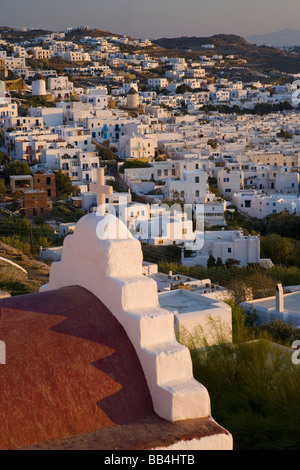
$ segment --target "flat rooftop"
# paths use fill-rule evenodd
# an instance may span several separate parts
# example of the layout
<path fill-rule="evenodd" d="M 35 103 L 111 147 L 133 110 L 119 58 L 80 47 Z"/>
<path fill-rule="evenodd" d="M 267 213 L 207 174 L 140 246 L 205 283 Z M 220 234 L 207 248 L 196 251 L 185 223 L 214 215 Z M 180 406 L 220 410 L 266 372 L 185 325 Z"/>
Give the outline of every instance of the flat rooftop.
<path fill-rule="evenodd" d="M 149 275 L 152 279 L 156 281 L 158 287 L 158 291 L 161 292 L 166 290 L 170 290 L 172 283 L 173 285 L 182 283 L 185 285 L 189 285 L 191 291 L 200 290 L 204 293 L 209 292 L 211 287 L 211 283 L 210 279 L 203 279 L 201 280 L 193 278 L 180 274 L 173 274 L 170 276 L 167 274 L 158 272 Z M 220 289 L 218 285 L 218 290 Z"/>
<path fill-rule="evenodd" d="M 205 310 L 209 307 L 207 303 L 198 298 L 186 291 L 182 289 L 178 289 L 169 293 L 165 293 L 159 296 L 159 302 L 160 306 L 170 311 L 176 311 L 180 314 L 188 313 L 193 312 Z"/>
<path fill-rule="evenodd" d="M 33 179 L 33 176 L 29 175 L 14 175 L 9 177 L 11 178 L 9 179 L 18 181 L 21 180 L 29 180 Z"/>
<path fill-rule="evenodd" d="M 299 313 L 300 315 L 300 291 L 293 293 L 284 295 L 284 311 L 288 312 L 292 312 Z M 255 306 L 257 306 L 270 310 L 275 310 L 275 306 L 276 300 L 275 296 L 266 299 L 258 300 L 250 302 Z"/>

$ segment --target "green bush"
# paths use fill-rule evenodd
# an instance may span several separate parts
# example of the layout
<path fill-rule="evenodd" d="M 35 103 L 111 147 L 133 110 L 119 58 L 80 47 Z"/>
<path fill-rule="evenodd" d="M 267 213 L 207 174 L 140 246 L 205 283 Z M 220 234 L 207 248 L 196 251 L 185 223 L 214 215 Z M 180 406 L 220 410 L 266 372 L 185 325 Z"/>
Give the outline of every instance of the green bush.
<path fill-rule="evenodd" d="M 61 237 L 54 233 L 53 229 L 49 225 L 45 224 L 32 225 L 31 222 L 23 218 L 14 217 L 1 220 L 0 223 L 0 240 L 9 245 L 19 250 L 28 255 L 38 255 L 39 253 L 40 246 L 48 247 L 60 245 L 62 241 Z"/>
<path fill-rule="evenodd" d="M 248 330 L 245 325 L 246 319 L 238 308 L 232 311 L 238 340 L 232 344 L 222 341 L 215 345 L 199 349 L 199 345 L 205 344 L 205 339 L 199 337 L 199 330 L 194 336 L 182 334 L 180 340 L 190 348 L 193 365 L 194 377 L 207 388 L 211 399 L 212 411 L 212 416 L 233 435 L 234 450 L 299 450 L 300 414 L 299 390 L 300 382 L 300 368 L 293 364 L 290 351 L 272 343 L 265 332 L 261 332 L 258 341 L 253 340 L 253 330 Z"/>
<path fill-rule="evenodd" d="M 25 294 L 30 292 L 30 289 L 25 284 L 18 280 L 0 280 L 0 289 L 7 292 L 11 294 L 12 296 Z"/>
<path fill-rule="evenodd" d="M 119 168 L 119 172 L 123 174 L 125 169 L 134 168 L 139 168 L 150 167 L 152 166 L 148 163 L 144 161 L 136 159 L 132 159 L 125 161 L 125 163 Z"/>
<path fill-rule="evenodd" d="M 257 336 L 258 335 L 263 332 L 265 332 L 273 339 L 271 340 L 275 342 L 285 346 L 290 347 L 295 340 L 300 340 L 300 330 L 296 325 L 292 324 L 288 324 L 284 321 L 279 321 L 278 319 L 274 319 L 274 320 L 258 326 L 253 325 L 253 328 Z"/>

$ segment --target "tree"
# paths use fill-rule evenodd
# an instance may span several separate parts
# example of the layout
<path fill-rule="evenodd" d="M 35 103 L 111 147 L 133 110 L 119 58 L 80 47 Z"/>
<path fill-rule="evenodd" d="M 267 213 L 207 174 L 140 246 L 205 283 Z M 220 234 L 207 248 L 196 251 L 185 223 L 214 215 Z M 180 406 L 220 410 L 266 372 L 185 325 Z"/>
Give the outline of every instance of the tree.
<path fill-rule="evenodd" d="M 103 160 L 116 160 L 116 156 L 113 151 L 108 148 L 104 147 L 100 147 L 99 150 L 98 154 L 102 159 Z"/>
<path fill-rule="evenodd" d="M 209 145 L 214 149 L 216 149 L 218 144 L 216 140 L 214 139 L 210 139 L 207 141 L 207 145 Z"/>
<path fill-rule="evenodd" d="M 295 214 L 288 213 L 283 211 L 278 214 L 272 214 L 266 218 L 267 225 L 266 226 L 266 235 L 270 234 L 275 233 L 284 237 L 300 239 L 300 216 Z"/>
<path fill-rule="evenodd" d="M 0 180 L 0 196 L 2 197 L 6 194 L 6 190 L 5 181 L 2 177 Z"/>
<path fill-rule="evenodd" d="M 266 258 L 270 258 L 274 264 L 285 264 L 288 257 L 293 255 L 295 245 L 293 240 L 286 237 L 283 237 L 274 233 L 262 238 L 261 243 L 261 251 L 262 257 Z"/>
<path fill-rule="evenodd" d="M 292 138 L 292 134 L 286 130 L 281 129 L 280 132 L 277 133 L 277 137 L 281 138 L 290 139 Z"/>
<path fill-rule="evenodd" d="M 130 168 L 138 168 L 151 167 L 151 165 L 147 162 L 141 160 L 135 159 L 132 159 L 125 161 L 125 163 L 120 167 L 119 171 L 120 173 L 124 173 L 124 170 Z"/>
<path fill-rule="evenodd" d="M 240 265 L 240 261 L 232 258 L 228 258 L 225 262 L 225 267 L 228 269 L 232 267 Z"/>
<path fill-rule="evenodd" d="M 56 172 L 55 173 L 55 178 L 57 194 L 58 198 L 60 198 L 64 196 L 68 196 L 71 194 L 72 190 L 72 183 L 68 174 L 63 173 L 61 169 Z"/>
<path fill-rule="evenodd" d="M 2 165 L 4 158 L 5 160 L 6 154 L 4 152 L 0 151 L 0 165 Z"/>
<path fill-rule="evenodd" d="M 10 176 L 19 175 L 31 175 L 32 173 L 29 165 L 27 162 L 19 161 L 21 160 L 17 160 L 6 164 L 4 170 L 5 179 L 6 183 L 9 183 Z"/>
<path fill-rule="evenodd" d="M 216 261 L 213 255 L 210 255 L 207 261 L 207 268 L 215 267 L 216 263 Z"/>
<path fill-rule="evenodd" d="M 191 87 L 186 84 L 181 84 L 183 85 L 179 85 L 176 89 L 176 94 L 181 94 L 189 92 L 191 92 L 194 90 Z"/>

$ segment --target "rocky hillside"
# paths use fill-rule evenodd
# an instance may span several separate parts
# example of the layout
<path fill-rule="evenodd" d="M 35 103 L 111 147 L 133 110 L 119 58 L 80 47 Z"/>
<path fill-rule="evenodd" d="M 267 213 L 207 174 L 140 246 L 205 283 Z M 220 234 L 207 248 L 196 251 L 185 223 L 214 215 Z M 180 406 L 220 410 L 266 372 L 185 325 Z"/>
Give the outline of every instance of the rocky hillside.
<path fill-rule="evenodd" d="M 34 259 L 24 254 L 20 251 L 0 241 L 0 256 L 17 264 L 27 271 L 27 275 L 22 271 L 8 263 L 4 261 L 0 260 L 0 289 L 8 292 L 12 295 L 20 295 L 33 292 L 38 292 L 41 285 L 47 283 L 49 278 L 50 266 L 44 263 Z"/>
<path fill-rule="evenodd" d="M 277 48 L 270 46 L 258 46 L 249 42 L 240 36 L 232 35 L 219 34 L 209 37 L 191 37 L 169 38 L 163 38 L 155 40 L 155 44 L 168 50 L 172 50 L 176 49 L 182 51 L 188 51 L 207 56 L 218 55 L 228 56 L 229 55 L 235 55 L 235 57 L 248 60 L 248 66 L 256 67 L 262 70 L 275 69 L 282 72 L 295 73 L 300 73 L 300 54 L 289 53 Z M 206 49 L 201 47 L 206 44 L 214 44 L 214 49 Z"/>

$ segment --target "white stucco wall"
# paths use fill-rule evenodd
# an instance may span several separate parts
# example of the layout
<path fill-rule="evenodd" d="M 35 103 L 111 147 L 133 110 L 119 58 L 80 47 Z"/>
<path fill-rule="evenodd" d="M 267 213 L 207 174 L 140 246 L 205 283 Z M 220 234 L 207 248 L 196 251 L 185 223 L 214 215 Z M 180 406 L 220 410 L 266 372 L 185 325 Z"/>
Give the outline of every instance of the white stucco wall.
<path fill-rule="evenodd" d="M 159 300 L 161 305 L 167 308 L 166 304 L 175 305 L 174 310 L 175 329 L 177 333 L 186 330 L 193 335 L 201 335 L 206 340 L 208 344 L 216 344 L 220 338 L 219 335 L 222 332 L 227 341 L 232 342 L 232 318 L 231 307 L 225 303 L 215 299 L 182 289 L 175 290 L 159 294 Z M 179 297 L 183 299 L 178 301 L 179 306 L 176 310 L 176 300 L 171 300 Z M 184 306 L 184 311 L 180 311 L 180 305 Z M 196 308 L 198 303 L 199 309 Z"/>
<path fill-rule="evenodd" d="M 176 341 L 173 314 L 159 306 L 156 282 L 142 275 L 142 252 L 140 243 L 132 237 L 125 226 L 113 216 L 102 216 L 92 213 L 80 219 L 73 234 L 65 238 L 61 262 L 52 264 L 48 286 L 43 286 L 41 290 L 50 290 L 72 285 L 80 285 L 96 295 L 109 309 L 123 326 L 136 351 L 143 369 L 152 398 L 155 412 L 163 418 L 172 421 L 210 416 L 210 399 L 206 388 L 193 378 L 191 357 L 188 349 Z"/>

